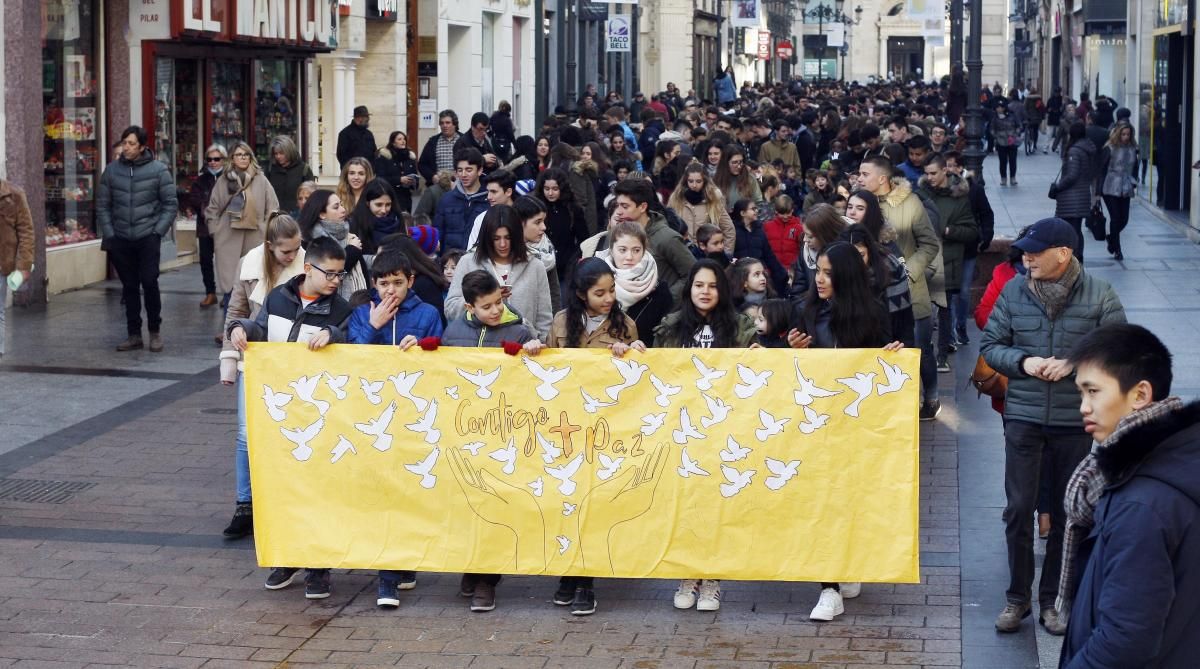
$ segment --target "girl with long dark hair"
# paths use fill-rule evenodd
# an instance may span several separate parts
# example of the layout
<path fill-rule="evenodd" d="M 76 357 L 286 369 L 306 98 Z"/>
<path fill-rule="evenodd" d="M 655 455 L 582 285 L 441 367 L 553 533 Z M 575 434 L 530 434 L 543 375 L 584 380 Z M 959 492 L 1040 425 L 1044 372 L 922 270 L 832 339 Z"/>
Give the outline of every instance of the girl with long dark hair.
<path fill-rule="evenodd" d="M 871 284 L 878 297 L 888 308 L 891 334 L 907 346 L 915 346 L 915 322 L 912 311 L 911 294 L 908 282 L 907 272 L 902 262 L 879 243 L 864 226 L 856 224 L 849 227 L 842 233 L 840 240 L 850 243 L 858 250 L 870 272 Z"/>
<path fill-rule="evenodd" d="M 763 199 L 760 187 L 746 164 L 747 157 L 744 149 L 737 145 L 731 144 L 725 147 L 714 180 L 717 188 L 721 190 L 727 204 L 731 206 L 742 199 L 748 199 L 756 203 Z"/>
<path fill-rule="evenodd" d="M 567 278 L 569 264 L 578 253 L 580 244 L 589 237 L 585 214 L 578 203 L 566 169 L 554 167 L 540 174 L 535 188 L 534 195 L 546 205 L 546 232 L 555 250 L 558 276 L 561 282 Z"/>
<path fill-rule="evenodd" d="M 396 192 L 388 182 L 381 178 L 375 178 L 367 183 L 350 218 L 350 231 L 360 238 L 364 255 L 374 255 L 378 245 L 378 241 L 389 235 L 407 231 L 399 215 L 400 210 Z"/>
<path fill-rule="evenodd" d="M 346 209 L 343 205 L 340 196 L 328 190 L 318 189 L 309 197 L 301 211 L 299 225 L 305 245 L 318 237 L 330 237 L 339 243 L 346 252 L 345 268 L 348 273 L 339 287 L 339 294 L 349 301 L 356 291 L 369 288 L 367 277 L 369 271 L 364 258 L 363 243 L 360 237 L 351 231 Z"/>
<path fill-rule="evenodd" d="M 412 196 L 420 182 L 415 153 L 408 148 L 408 138 L 405 132 L 397 130 L 389 135 L 388 144 L 378 150 L 372 165 L 377 177 L 386 181 L 394 189 L 397 214 L 398 212 L 412 213 Z"/>
<path fill-rule="evenodd" d="M 548 283 L 551 294 L 552 311 L 557 314 L 561 307 L 561 285 L 557 268 L 557 252 L 546 231 L 547 206 L 542 200 L 531 196 L 522 196 L 514 202 L 513 207 L 522 224 L 523 233 L 531 262 L 540 262 L 546 270 Z"/>

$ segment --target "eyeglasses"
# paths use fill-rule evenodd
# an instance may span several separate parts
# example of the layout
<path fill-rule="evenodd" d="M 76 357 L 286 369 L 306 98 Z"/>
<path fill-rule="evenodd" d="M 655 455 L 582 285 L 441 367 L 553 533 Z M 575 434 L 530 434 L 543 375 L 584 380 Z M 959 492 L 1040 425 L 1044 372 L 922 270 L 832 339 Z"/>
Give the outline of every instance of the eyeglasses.
<path fill-rule="evenodd" d="M 251 157 L 251 154 L 246 153 L 242 152 L 236 152 L 232 154 L 234 158 L 247 158 Z"/>
<path fill-rule="evenodd" d="M 309 263 L 313 268 L 323 273 L 327 281 L 340 281 L 346 278 L 350 272 L 346 271 L 329 271 L 322 268 L 313 263 Z"/>
<path fill-rule="evenodd" d="M 211 157 L 207 157 L 207 162 L 212 163 L 218 163 L 223 161 L 223 158 L 219 156 L 209 156 Z"/>

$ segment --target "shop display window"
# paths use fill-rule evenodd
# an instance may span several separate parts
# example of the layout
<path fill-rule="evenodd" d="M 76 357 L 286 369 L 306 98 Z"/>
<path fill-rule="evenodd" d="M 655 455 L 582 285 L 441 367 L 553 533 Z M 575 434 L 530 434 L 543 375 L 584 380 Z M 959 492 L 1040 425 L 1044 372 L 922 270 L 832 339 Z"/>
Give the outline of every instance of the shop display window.
<path fill-rule="evenodd" d="M 188 190 L 200 171 L 203 148 L 200 134 L 199 61 L 187 59 L 157 58 L 156 65 L 154 148 L 157 158 L 166 164 L 174 176 L 177 186 L 184 191 Z"/>
<path fill-rule="evenodd" d="M 95 187 L 106 160 L 104 149 L 98 141 L 100 122 L 96 112 L 102 108 L 97 82 L 96 14 L 94 2 L 86 0 L 46 0 L 42 5 L 43 147 L 46 200 L 46 246 L 51 247 L 93 240 L 97 237 L 95 218 Z"/>
<path fill-rule="evenodd" d="M 255 66 L 255 124 L 253 142 L 258 161 L 265 166 L 271 158 L 268 154 L 271 141 L 277 136 L 285 134 L 301 145 L 299 133 L 300 104 L 299 87 L 299 62 L 286 60 L 258 60 Z"/>
<path fill-rule="evenodd" d="M 216 61 L 209 64 L 209 70 L 211 105 L 212 141 L 217 144 L 221 144 L 231 151 L 234 144 L 246 139 L 244 103 L 245 79 L 245 66 L 241 63 Z"/>

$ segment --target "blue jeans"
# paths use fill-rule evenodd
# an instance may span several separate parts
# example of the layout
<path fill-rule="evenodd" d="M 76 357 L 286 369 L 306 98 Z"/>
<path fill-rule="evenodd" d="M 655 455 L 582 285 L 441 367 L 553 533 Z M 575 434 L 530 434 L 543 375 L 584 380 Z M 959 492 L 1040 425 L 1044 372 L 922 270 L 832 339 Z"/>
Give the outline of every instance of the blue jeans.
<path fill-rule="evenodd" d="M 247 442 L 248 440 L 247 433 L 245 397 L 243 376 L 239 371 L 236 383 L 238 427 L 236 442 L 235 468 L 237 487 L 236 503 L 249 503 L 252 499 Z"/>
<path fill-rule="evenodd" d="M 933 321 L 932 316 L 915 320 L 915 343 L 921 350 L 920 373 L 923 390 L 922 400 L 926 402 L 938 399 L 938 376 L 933 344 Z"/>
<path fill-rule="evenodd" d="M 966 258 L 963 262 L 963 272 L 960 292 L 951 301 L 953 326 L 955 332 L 965 332 L 970 316 L 970 293 L 976 266 L 977 258 Z"/>

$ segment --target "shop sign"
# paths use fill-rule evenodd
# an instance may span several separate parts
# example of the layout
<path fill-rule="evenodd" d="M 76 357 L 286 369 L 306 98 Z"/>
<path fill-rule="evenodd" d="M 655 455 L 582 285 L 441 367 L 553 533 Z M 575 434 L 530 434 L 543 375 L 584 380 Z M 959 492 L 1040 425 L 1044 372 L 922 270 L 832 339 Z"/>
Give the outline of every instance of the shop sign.
<path fill-rule="evenodd" d="M 776 52 L 778 57 L 783 60 L 791 59 L 794 53 L 793 43 L 789 40 L 785 39 L 778 43 L 776 47 Z"/>
<path fill-rule="evenodd" d="M 169 7 L 166 0 L 131 0 L 129 15 L 129 27 L 131 36 L 135 39 L 150 40 L 169 39 L 171 34 Z"/>
<path fill-rule="evenodd" d="M 629 19 L 624 16 L 616 16 L 606 21 L 606 43 L 608 52 L 631 52 L 630 32 Z"/>
<path fill-rule="evenodd" d="M 217 42 L 282 45 L 317 50 L 328 50 L 336 45 L 337 0 L 171 0 L 171 32 L 176 37 L 201 37 Z"/>
<path fill-rule="evenodd" d="M 370 20 L 397 21 L 403 8 L 401 0 L 367 0 L 366 14 L 366 18 Z"/>
<path fill-rule="evenodd" d="M 771 35 L 769 31 L 758 31 L 758 49 L 757 54 L 759 60 L 770 60 L 770 49 Z"/>

